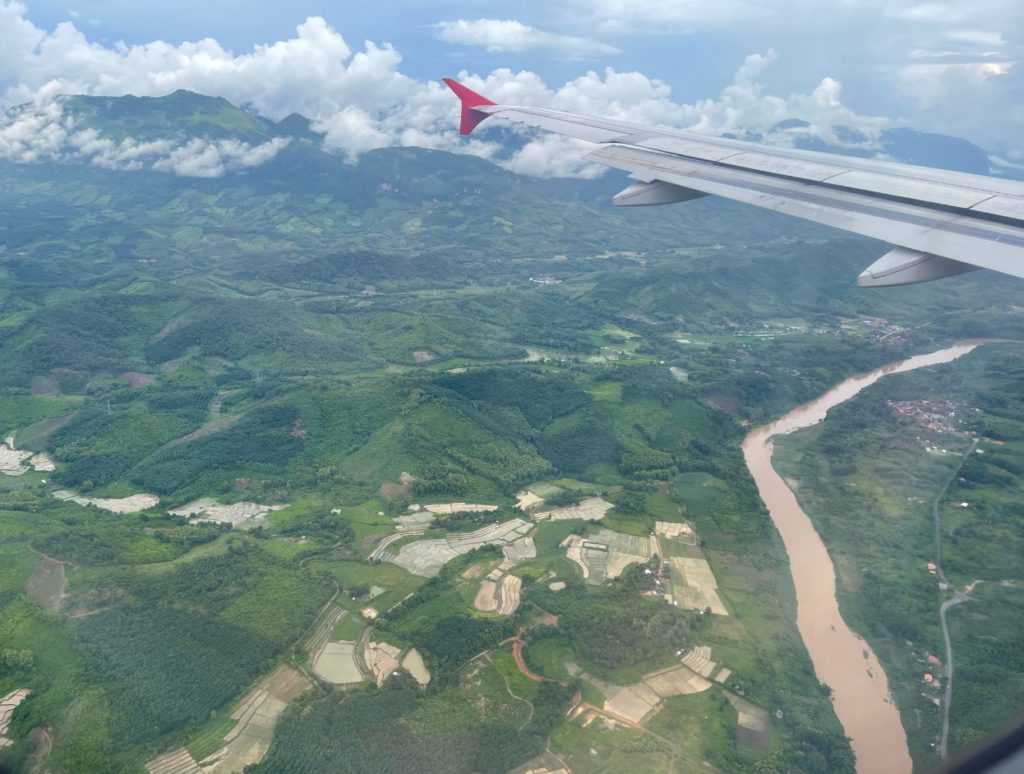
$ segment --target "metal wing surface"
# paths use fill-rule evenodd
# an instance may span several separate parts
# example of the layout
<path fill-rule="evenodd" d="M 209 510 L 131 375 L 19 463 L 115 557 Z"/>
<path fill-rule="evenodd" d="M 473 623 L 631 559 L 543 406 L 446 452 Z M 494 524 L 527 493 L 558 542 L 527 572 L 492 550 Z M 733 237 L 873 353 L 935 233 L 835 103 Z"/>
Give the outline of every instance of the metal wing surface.
<path fill-rule="evenodd" d="M 1024 183 L 984 176 L 846 156 L 776 147 L 534 107 L 498 105 L 450 79 L 444 80 L 462 101 L 462 134 L 469 134 L 484 118 L 494 117 L 596 144 L 588 159 L 629 172 L 636 182 L 612 199 L 617 206 L 663 205 L 707 195 L 720 196 L 889 242 L 895 246 L 859 276 L 861 286 L 901 285 L 937 279 L 982 267 L 1024 278 Z"/>

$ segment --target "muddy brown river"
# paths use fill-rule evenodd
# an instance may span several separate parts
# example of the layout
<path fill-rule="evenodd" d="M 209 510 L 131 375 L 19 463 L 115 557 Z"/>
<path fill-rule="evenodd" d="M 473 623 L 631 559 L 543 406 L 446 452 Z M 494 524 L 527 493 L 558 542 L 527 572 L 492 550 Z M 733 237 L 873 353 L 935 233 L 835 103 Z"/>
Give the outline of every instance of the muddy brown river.
<path fill-rule="evenodd" d="M 860 774 L 902 774 L 913 769 L 899 712 L 890 695 L 886 674 L 868 643 L 849 628 L 840 615 L 836 595 L 834 566 L 824 544 L 792 491 L 772 466 L 773 438 L 822 422 L 829 409 L 850 399 L 885 376 L 952 361 L 972 351 L 984 341 L 963 341 L 941 350 L 892 363 L 875 370 L 848 378 L 817 398 L 752 431 L 742 443 L 745 460 L 788 553 L 798 606 L 797 624 L 819 680 L 831 687 L 835 711 L 852 745 Z"/>

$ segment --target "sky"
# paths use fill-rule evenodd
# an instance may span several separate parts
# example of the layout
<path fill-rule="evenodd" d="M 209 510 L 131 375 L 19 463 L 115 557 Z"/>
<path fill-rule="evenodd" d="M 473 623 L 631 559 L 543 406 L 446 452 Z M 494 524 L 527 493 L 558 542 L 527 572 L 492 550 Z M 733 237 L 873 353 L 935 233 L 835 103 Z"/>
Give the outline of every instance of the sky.
<path fill-rule="evenodd" d="M 31 102 L 31 108 L 0 128 L 0 157 L 29 160 L 72 150 L 96 163 L 118 166 L 167 153 L 167 149 L 112 146 L 103 138 L 82 136 L 50 101 L 60 93 L 163 95 L 182 88 L 224 97 L 276 120 L 296 111 L 311 117 L 327 148 L 353 160 L 366 150 L 389 145 L 415 145 L 477 153 L 527 174 L 591 176 L 598 170 L 580 161 L 572 143 L 552 137 L 534 139 L 508 158 L 486 131 L 467 143 L 455 134 L 455 102 L 438 80 L 453 75 L 499 102 L 533 104 L 714 133 L 769 133 L 780 120 L 798 118 L 810 123 L 805 132 L 836 143 L 835 126 L 857 127 L 870 142 L 886 127 L 899 126 L 963 136 L 1009 162 L 1024 164 L 1024 0 L 522 0 L 514 5 L 475 0 L 379 0 L 375 2 L 154 0 L 0 0 L 0 109 Z M 195 149 L 227 163 L 209 167 L 223 171 L 252 151 L 254 159 L 272 157 L 274 149 Z"/>

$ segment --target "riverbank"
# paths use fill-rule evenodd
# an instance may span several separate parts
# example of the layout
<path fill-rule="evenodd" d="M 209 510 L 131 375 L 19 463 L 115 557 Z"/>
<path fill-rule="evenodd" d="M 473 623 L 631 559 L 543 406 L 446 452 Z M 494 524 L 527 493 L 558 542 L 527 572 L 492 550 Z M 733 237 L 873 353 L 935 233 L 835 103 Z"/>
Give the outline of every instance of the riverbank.
<path fill-rule="evenodd" d="M 974 350 L 982 341 L 964 341 L 939 351 L 896 362 L 843 381 L 816 399 L 793 410 L 777 420 L 752 431 L 743 442 L 744 458 L 788 553 L 798 603 L 797 624 L 819 679 L 831 688 L 835 710 L 851 742 L 860 772 L 910 772 L 912 765 L 899 712 L 891 697 L 887 677 L 870 645 L 852 631 L 840 615 L 836 592 L 835 568 L 825 546 L 806 513 L 801 509 L 795 495 L 772 465 L 773 438 L 820 423 L 830 409 L 850 399 L 884 376 L 952 361 Z"/>

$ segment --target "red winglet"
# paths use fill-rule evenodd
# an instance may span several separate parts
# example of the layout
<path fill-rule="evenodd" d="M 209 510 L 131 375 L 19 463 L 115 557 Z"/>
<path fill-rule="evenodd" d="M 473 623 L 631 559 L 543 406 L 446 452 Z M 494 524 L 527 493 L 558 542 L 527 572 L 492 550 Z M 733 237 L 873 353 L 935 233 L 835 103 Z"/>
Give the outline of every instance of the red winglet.
<path fill-rule="evenodd" d="M 444 82 L 456 95 L 460 99 L 462 108 L 460 130 L 460 134 L 469 135 L 477 125 L 487 118 L 489 114 L 473 109 L 480 106 L 497 104 L 475 92 L 451 78 L 443 78 Z"/>

